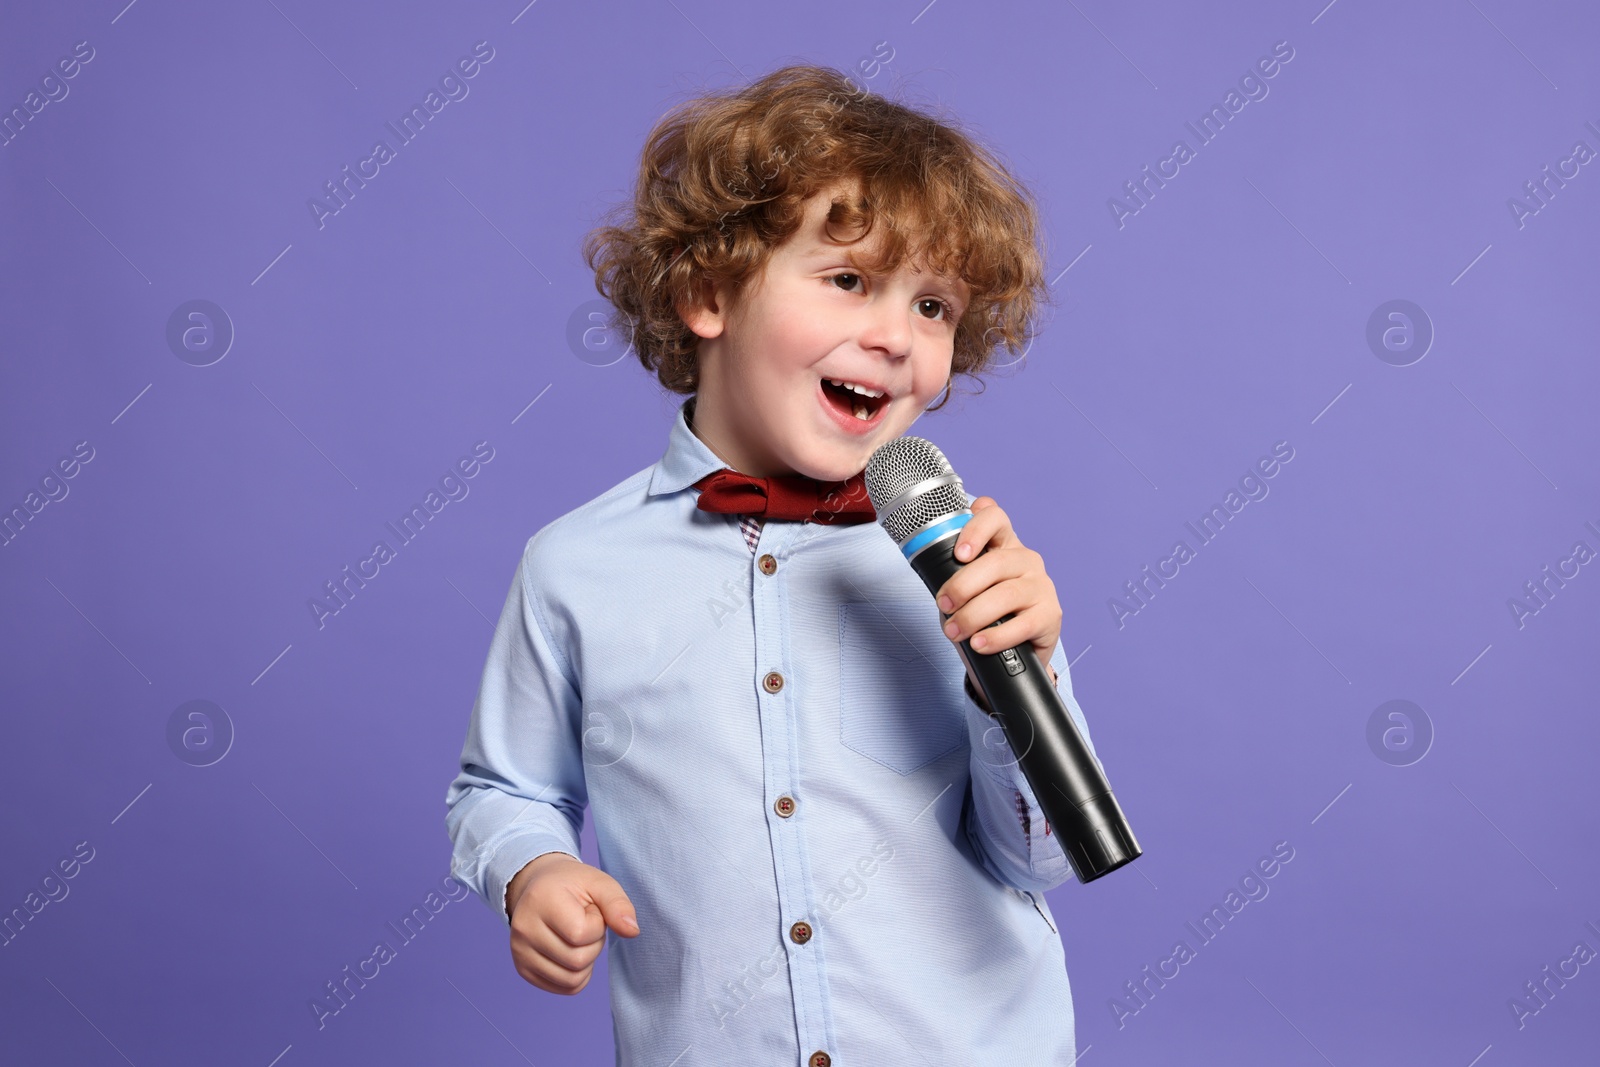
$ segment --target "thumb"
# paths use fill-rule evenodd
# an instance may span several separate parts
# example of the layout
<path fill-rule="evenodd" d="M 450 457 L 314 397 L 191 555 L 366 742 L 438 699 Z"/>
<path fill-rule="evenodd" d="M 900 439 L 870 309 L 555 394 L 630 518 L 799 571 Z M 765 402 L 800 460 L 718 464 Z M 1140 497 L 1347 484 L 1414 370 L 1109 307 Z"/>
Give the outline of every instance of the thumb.
<path fill-rule="evenodd" d="M 640 932 L 634 908 L 630 899 L 617 881 L 604 871 L 594 869 L 587 890 L 590 900 L 600 911 L 605 924 L 621 936 L 633 938 Z"/>

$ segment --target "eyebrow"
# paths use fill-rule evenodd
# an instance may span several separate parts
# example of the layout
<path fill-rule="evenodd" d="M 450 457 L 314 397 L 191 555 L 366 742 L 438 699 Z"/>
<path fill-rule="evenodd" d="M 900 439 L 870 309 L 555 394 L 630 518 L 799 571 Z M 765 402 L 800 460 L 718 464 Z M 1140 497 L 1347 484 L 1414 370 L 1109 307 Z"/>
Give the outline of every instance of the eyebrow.
<path fill-rule="evenodd" d="M 802 253 L 802 257 L 807 260 L 829 258 L 848 258 L 854 250 L 853 247 L 820 243 L 813 241 L 807 250 Z"/>
<path fill-rule="evenodd" d="M 799 255 L 801 262 L 808 265 L 825 260 L 836 258 L 850 262 L 855 247 L 821 243 L 812 237 L 810 247 Z M 960 277 L 940 275 L 930 275 L 928 284 L 946 289 L 963 314 L 972 298 L 971 286 Z M 866 269 L 852 262 L 851 266 L 858 270 Z"/>
<path fill-rule="evenodd" d="M 801 253 L 800 259 L 807 262 L 830 259 L 837 259 L 853 263 L 856 258 L 854 248 L 847 246 L 813 244 L 809 249 Z M 937 283 L 943 283 L 955 289 L 959 293 L 965 281 L 956 276 L 933 274 L 928 274 L 928 278 Z"/>

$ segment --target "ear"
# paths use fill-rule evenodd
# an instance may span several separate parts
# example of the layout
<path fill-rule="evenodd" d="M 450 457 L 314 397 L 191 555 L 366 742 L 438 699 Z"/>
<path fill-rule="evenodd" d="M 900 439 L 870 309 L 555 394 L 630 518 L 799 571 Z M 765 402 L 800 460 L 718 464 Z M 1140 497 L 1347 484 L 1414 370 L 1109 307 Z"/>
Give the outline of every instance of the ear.
<path fill-rule="evenodd" d="M 677 305 L 678 314 L 688 328 L 702 339 L 714 338 L 723 333 L 726 327 L 728 308 L 726 293 L 719 287 L 702 278 L 696 284 L 695 295 Z"/>

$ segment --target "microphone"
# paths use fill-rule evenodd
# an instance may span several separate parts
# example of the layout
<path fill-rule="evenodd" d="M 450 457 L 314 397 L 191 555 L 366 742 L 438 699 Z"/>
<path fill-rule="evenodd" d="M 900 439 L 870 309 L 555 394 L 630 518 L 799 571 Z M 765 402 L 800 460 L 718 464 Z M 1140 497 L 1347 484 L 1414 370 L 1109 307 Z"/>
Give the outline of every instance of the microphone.
<path fill-rule="evenodd" d="M 1079 882 L 1088 883 L 1136 859 L 1142 854 L 1105 776 L 1030 643 L 992 653 L 974 652 L 967 638 L 958 643 L 962 658 L 970 666 L 1044 813 L 1055 830 Z M 939 447 L 921 437 L 903 436 L 878 447 L 866 463 L 864 483 L 880 522 L 933 594 L 964 566 L 953 554 L 960 530 L 973 516 L 962 484 Z M 990 626 L 1015 617 L 1007 613 Z"/>

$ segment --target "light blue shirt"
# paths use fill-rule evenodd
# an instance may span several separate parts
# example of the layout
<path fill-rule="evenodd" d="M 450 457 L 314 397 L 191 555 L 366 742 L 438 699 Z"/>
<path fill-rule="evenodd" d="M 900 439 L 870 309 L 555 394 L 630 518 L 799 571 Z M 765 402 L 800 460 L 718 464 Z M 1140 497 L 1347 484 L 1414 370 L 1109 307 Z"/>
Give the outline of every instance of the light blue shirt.
<path fill-rule="evenodd" d="M 1061 942 L 1044 892 L 1074 877 L 998 724 L 965 693 L 965 669 L 928 590 L 879 524 L 828 525 L 771 519 L 744 538 L 738 517 L 699 511 L 692 483 L 725 465 L 691 430 L 692 398 L 680 406 L 663 459 L 541 529 L 526 545 L 493 637 L 456 778 L 446 792 L 453 872 L 505 920 L 505 887 L 528 861 L 555 850 L 577 857 L 585 804 L 591 811 L 600 864 L 631 897 L 641 932 L 633 939 L 608 934 L 610 993 L 619 1066 L 862 1067 L 915 1063 L 1063 1067 L 1075 1061 L 1074 1012 Z M 1059 643 L 1052 656 L 1060 693 L 1085 739 L 1088 733 Z"/>

